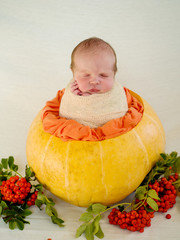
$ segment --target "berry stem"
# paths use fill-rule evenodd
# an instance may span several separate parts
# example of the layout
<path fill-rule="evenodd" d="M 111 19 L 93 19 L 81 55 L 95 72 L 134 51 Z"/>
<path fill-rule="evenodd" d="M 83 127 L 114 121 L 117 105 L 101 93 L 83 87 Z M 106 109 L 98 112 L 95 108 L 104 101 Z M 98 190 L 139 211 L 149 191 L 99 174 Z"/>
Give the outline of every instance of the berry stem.
<path fill-rule="evenodd" d="M 20 176 L 22 178 L 24 177 L 19 173 L 13 170 L 10 172 L 13 172 Z M 11 176 L 7 174 L 5 175 L 0 175 L 0 177 L 9 177 Z"/>
<path fill-rule="evenodd" d="M 13 172 L 14 172 L 22 178 L 24 177 L 19 173 L 13 170 Z"/>
<path fill-rule="evenodd" d="M 178 181 L 172 182 L 172 185 L 179 183 L 180 183 L 180 179 L 176 180 Z"/>
<path fill-rule="evenodd" d="M 121 203 L 119 204 L 117 204 L 110 207 L 107 207 L 106 210 L 105 210 L 101 212 L 96 215 L 94 216 L 96 217 L 94 217 L 90 220 L 88 224 L 90 224 L 91 220 L 93 223 L 94 219 L 99 215 L 102 215 L 103 214 L 111 209 L 115 208 L 121 205 L 127 205 L 129 206 L 125 208 L 122 212 L 124 211 L 132 205 L 131 203 L 122 203 L 124 204 Z"/>
<path fill-rule="evenodd" d="M 137 210 L 138 209 L 142 206 L 143 206 L 147 199 L 147 195 L 143 200 L 143 201 L 140 202 L 140 205 L 139 205 L 132 210 Z"/>
<path fill-rule="evenodd" d="M 9 175 L 0 175 L 0 177 L 9 177 Z"/>

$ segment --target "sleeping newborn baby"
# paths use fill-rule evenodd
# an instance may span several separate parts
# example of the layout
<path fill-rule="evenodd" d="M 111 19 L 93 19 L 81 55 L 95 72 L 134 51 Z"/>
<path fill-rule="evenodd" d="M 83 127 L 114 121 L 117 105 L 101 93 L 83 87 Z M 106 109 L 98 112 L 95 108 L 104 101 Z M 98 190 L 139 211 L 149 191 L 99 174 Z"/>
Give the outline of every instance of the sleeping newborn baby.
<path fill-rule="evenodd" d="M 119 82 L 115 80 L 115 76 L 117 69 L 116 65 L 117 61 L 115 52 L 109 44 L 101 39 L 97 38 L 91 38 L 83 41 L 78 44 L 73 51 L 71 57 L 71 69 L 73 74 L 73 78 L 65 89 L 61 102 L 59 111 L 59 115 L 68 119 L 73 119 L 82 124 L 91 128 L 96 128 L 101 126 L 113 119 L 119 118 L 125 115 L 128 109 L 127 98 L 124 89 Z"/>

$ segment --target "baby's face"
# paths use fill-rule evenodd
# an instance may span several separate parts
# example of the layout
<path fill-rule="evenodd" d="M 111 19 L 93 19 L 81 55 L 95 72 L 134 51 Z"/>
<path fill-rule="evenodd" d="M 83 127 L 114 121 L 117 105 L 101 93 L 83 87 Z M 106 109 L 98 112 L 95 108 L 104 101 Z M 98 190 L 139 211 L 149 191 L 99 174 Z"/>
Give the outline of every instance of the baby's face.
<path fill-rule="evenodd" d="M 80 90 L 83 92 L 87 92 L 92 94 L 95 93 L 103 93 L 109 91 L 113 86 L 115 73 L 114 72 L 115 57 L 114 57 L 113 53 L 101 50 L 100 52 L 92 53 L 76 53 L 74 58 L 74 62 L 73 77 L 77 82 Z"/>

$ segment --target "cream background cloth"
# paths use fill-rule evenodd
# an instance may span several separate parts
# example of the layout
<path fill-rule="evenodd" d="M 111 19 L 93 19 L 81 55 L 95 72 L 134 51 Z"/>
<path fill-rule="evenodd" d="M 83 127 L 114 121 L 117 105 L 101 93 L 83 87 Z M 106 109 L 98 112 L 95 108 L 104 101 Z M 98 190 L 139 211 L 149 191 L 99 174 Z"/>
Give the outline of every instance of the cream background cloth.
<path fill-rule="evenodd" d="M 82 96 L 76 95 L 71 92 L 70 85 L 73 80 L 67 85 L 61 101 L 59 112 L 59 115 L 68 119 L 73 119 L 82 124 L 90 127 L 91 128 L 96 128 L 101 126 L 112 119 L 119 118 L 125 115 L 128 109 L 127 98 L 124 89 L 116 79 L 111 90 L 105 93 L 94 94 L 87 96 Z"/>
<path fill-rule="evenodd" d="M 141 0 L 106 0 L 102 1 L 96 0 L 56 0 L 52 1 L 46 0 L 0 0 L 0 7 L 0 94 L 0 157 L 5 158 L 12 155 L 19 166 L 20 173 L 24 176 L 24 168 L 27 163 L 26 154 L 26 140 L 29 127 L 36 115 L 45 104 L 45 102 L 55 97 L 58 90 L 64 88 L 67 84 L 67 79 L 71 79 L 72 75 L 69 68 L 71 51 L 83 39 L 93 36 L 100 37 L 107 41 L 114 47 L 118 60 L 118 66 L 117 79 L 122 80 L 123 85 L 140 95 L 153 107 L 163 124 L 166 135 L 166 154 L 176 150 L 180 154 L 180 43 L 180 0 L 153 0 L 149 1 Z M 0 240 L 46 240 L 50 238 L 54 240 L 85 240 L 85 237 L 75 238 L 76 230 L 82 222 L 79 221 L 80 215 L 87 210 L 69 204 L 49 193 L 56 203 L 55 207 L 59 215 L 65 222 L 65 227 L 61 228 L 51 223 L 50 217 L 45 212 L 33 207 L 29 208 L 34 213 L 26 218 L 31 223 L 26 225 L 24 231 L 16 230 L 11 231 L 4 222 L 0 219 Z M 180 197 L 175 206 L 167 212 L 173 216 L 170 220 L 165 219 L 165 214 L 157 213 L 152 220 L 152 226 L 144 229 L 144 233 L 130 232 L 108 223 L 108 211 L 100 221 L 101 227 L 105 235 L 103 240 L 179 240 L 180 232 Z M 128 198 L 122 202 L 129 202 Z"/>

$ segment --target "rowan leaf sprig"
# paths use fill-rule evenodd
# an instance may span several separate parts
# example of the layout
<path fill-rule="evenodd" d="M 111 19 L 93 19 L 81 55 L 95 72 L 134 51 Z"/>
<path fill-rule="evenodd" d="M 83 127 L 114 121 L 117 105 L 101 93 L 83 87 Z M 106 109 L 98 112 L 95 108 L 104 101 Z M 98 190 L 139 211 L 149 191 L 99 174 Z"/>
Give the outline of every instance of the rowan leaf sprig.
<path fill-rule="evenodd" d="M 76 234 L 76 238 L 81 236 L 84 232 L 87 240 L 93 240 L 95 236 L 101 239 L 102 238 L 104 237 L 104 234 L 99 223 L 101 219 L 103 214 L 113 208 L 117 207 L 122 210 L 125 210 L 131 206 L 131 203 L 119 203 L 113 206 L 109 207 L 99 203 L 93 203 L 95 204 L 91 204 L 86 210 L 88 212 L 83 213 L 80 218 L 79 221 L 84 221 L 84 223 L 77 229 Z M 126 208 L 123 206 L 127 205 L 127 207 Z"/>
<path fill-rule="evenodd" d="M 47 215 L 50 216 L 53 223 L 58 225 L 59 227 L 63 227 L 64 225 L 63 226 L 64 221 L 60 218 L 58 217 L 58 213 L 54 207 L 55 203 L 54 203 L 53 199 L 46 197 L 43 192 L 43 188 L 42 184 L 38 183 L 38 182 L 33 171 L 32 172 L 32 168 L 27 165 L 26 164 L 25 173 L 25 182 L 30 183 L 31 189 L 31 190 L 25 199 L 24 198 L 23 204 L 14 203 L 11 201 L 2 200 L 3 196 L 0 190 L 0 215 L 5 223 L 9 224 L 9 228 L 12 230 L 16 228 L 16 227 L 21 230 L 25 229 L 24 228 L 24 224 L 30 224 L 28 223 L 30 222 L 25 220 L 25 218 L 33 213 L 29 210 L 28 199 L 30 199 L 34 194 L 34 197 L 36 192 L 37 194 L 37 198 L 35 201 L 35 205 L 41 210 L 42 210 L 42 206 L 45 205 L 45 210 Z M 14 164 L 14 159 L 11 155 L 9 158 L 5 159 L 5 158 L 1 159 L 0 168 L 0 186 L 5 182 L 10 179 L 11 179 L 15 176 L 19 176 L 22 180 L 22 176 L 18 171 L 18 165 Z"/>
<path fill-rule="evenodd" d="M 54 199 L 48 198 L 40 191 L 39 190 L 36 201 L 35 202 L 36 206 L 41 210 L 42 210 L 41 207 L 43 204 L 47 206 L 46 207 L 45 210 L 47 215 L 50 216 L 53 223 L 58 225 L 60 227 L 64 227 L 63 223 L 65 222 L 60 218 L 58 218 L 58 214 L 55 208 L 53 207 L 55 204 L 53 200 Z"/>
<path fill-rule="evenodd" d="M 151 182 L 152 184 L 162 176 L 168 179 L 171 174 L 176 173 L 180 173 L 180 156 L 179 158 L 177 152 L 173 152 L 169 154 L 163 153 L 160 154 L 160 158 L 156 163 L 155 165 L 147 175 L 141 184 L 136 190 L 135 195 L 135 197 L 141 201 L 135 205 L 134 204 L 134 209 L 138 208 L 143 205 L 147 211 L 158 211 L 158 206 L 155 200 L 154 199 L 160 200 L 155 190 L 154 189 L 150 189 L 148 184 Z M 175 186 L 177 190 L 180 188 L 180 180 L 178 180 L 172 184 L 176 185 Z M 148 208 L 143 204 L 147 201 L 148 205 L 154 210 L 152 210 Z"/>
<path fill-rule="evenodd" d="M 9 179 L 12 175 L 17 175 L 21 177 L 22 177 L 20 173 L 16 172 L 18 171 L 18 165 L 14 164 L 14 159 L 11 155 L 8 159 L 3 158 L 1 159 L 0 168 L 0 185 L 1 185 L 3 180 Z"/>
<path fill-rule="evenodd" d="M 88 212 L 83 213 L 80 218 L 79 220 L 85 222 L 77 229 L 76 236 L 77 237 L 78 237 L 82 235 L 82 233 L 85 233 L 86 239 L 89 240 L 94 239 L 94 235 L 95 235 L 99 238 L 103 238 L 104 236 L 104 235 L 100 226 L 99 222 L 102 217 L 101 214 L 105 212 L 107 208 L 108 207 L 101 204 L 97 203 L 89 206 L 86 210 Z"/>
<path fill-rule="evenodd" d="M 29 224 L 29 221 L 27 221 L 26 222 L 25 217 L 30 215 L 33 213 L 28 209 L 26 209 L 22 207 L 18 206 L 10 206 L 8 205 L 3 201 L 2 200 L 0 204 L 1 208 L 0 215 L 2 215 L 5 223 L 9 223 L 9 228 L 12 230 L 16 228 L 16 226 L 21 230 L 25 229 L 24 228 L 24 224 Z"/>
<path fill-rule="evenodd" d="M 167 178 L 172 174 L 178 172 L 176 173 L 180 173 L 180 156 L 178 156 L 178 153 L 174 151 L 175 152 L 173 152 L 169 154 L 163 153 L 160 154 L 160 158 L 156 163 L 154 167 L 152 169 L 147 175 L 143 181 L 141 185 L 147 185 L 149 182 L 153 182 L 158 179 L 162 176 L 163 176 L 166 178 Z"/>
<path fill-rule="evenodd" d="M 149 212 L 154 211 L 158 211 L 158 206 L 155 200 L 155 199 L 160 200 L 157 193 L 154 189 L 149 189 L 149 188 L 145 186 L 141 186 L 137 188 L 135 192 L 135 198 L 141 201 L 135 205 L 133 200 L 132 205 L 132 209 L 136 210 L 142 206 L 144 206 L 147 211 Z M 146 201 L 147 203 L 151 208 L 147 208 L 145 204 Z"/>
<path fill-rule="evenodd" d="M 84 222 L 77 230 L 76 237 L 80 237 L 84 233 L 87 240 L 93 240 L 95 236 L 99 238 L 103 238 L 104 234 L 100 226 L 100 221 L 102 218 L 102 216 L 105 212 L 117 207 L 118 207 L 121 212 L 125 211 L 127 208 L 131 208 L 133 210 L 137 210 L 143 205 L 147 212 L 151 212 L 158 211 L 158 206 L 155 200 L 160 200 L 159 196 L 155 190 L 149 187 L 149 183 L 153 183 L 161 177 L 164 177 L 168 179 L 171 174 L 176 173 L 180 174 L 180 158 L 176 152 L 172 152 L 171 154 L 161 153 L 160 158 L 155 165 L 147 175 L 142 182 L 135 192 L 135 198 L 131 203 L 122 203 L 114 205 L 110 207 L 105 206 L 99 203 L 95 203 L 90 205 L 86 210 L 86 212 L 82 214 L 79 220 Z M 180 179 L 172 183 L 176 187 L 177 191 L 180 190 Z M 137 204 L 135 201 L 136 198 L 140 201 Z M 148 208 L 145 203 L 149 206 Z M 125 208 L 126 204 L 128 206 Z"/>

